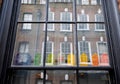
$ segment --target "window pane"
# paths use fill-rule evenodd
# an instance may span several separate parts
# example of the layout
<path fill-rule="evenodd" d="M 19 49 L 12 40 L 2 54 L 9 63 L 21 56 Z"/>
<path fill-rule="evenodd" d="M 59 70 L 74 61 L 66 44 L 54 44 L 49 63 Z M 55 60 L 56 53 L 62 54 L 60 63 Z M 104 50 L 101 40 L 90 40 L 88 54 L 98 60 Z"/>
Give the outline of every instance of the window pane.
<path fill-rule="evenodd" d="M 56 21 L 54 20 L 61 21 L 73 21 L 74 17 L 73 19 L 73 0 L 50 0 L 49 3 L 49 8 L 48 13 L 49 11 L 48 15 L 48 21 Z M 53 13 L 52 16 L 49 15 L 51 12 Z"/>
<path fill-rule="evenodd" d="M 101 29 L 100 26 L 97 28 L 96 29 L 96 24 L 87 24 L 89 25 L 89 29 L 87 31 L 84 26 L 84 29 L 80 29 L 80 28 L 81 27 L 77 26 L 78 44 L 78 48 L 79 64 L 81 66 L 109 66 L 109 62 L 108 51 L 108 47 L 106 33 L 105 29 L 106 28 Z M 104 27 L 106 26 L 103 24 L 97 23 L 97 25 L 103 25 L 104 25 Z M 79 24 L 88 25 L 84 23 L 85 24 L 81 23 Z"/>
<path fill-rule="evenodd" d="M 46 76 L 47 76 L 47 80 L 51 81 L 52 83 L 50 84 L 77 84 L 76 81 L 76 71 L 71 71 L 73 70 L 69 71 L 71 70 L 63 70 L 65 71 L 60 70 L 56 70 L 50 71 L 48 69 Z M 58 74 L 59 72 L 59 76 Z"/>
<path fill-rule="evenodd" d="M 86 6 L 87 5 L 82 5 L 78 3 L 80 3 L 79 0 L 77 2 L 77 7 L 76 5 L 77 11 L 77 21 L 84 22 L 103 22 L 104 21 L 103 10 L 101 5 L 97 4 L 95 5 L 96 2 L 91 2 L 91 6 L 90 4 Z M 93 0 L 91 0 L 91 1 L 92 1 Z M 98 3 L 98 2 L 97 1 L 97 3 Z"/>
<path fill-rule="evenodd" d="M 48 24 L 47 32 L 47 36 L 46 49 L 46 65 L 48 66 L 52 65 L 50 66 L 74 66 L 76 65 L 75 62 L 76 64 L 75 60 L 76 58 L 74 54 L 74 25 L 72 24 L 66 24 L 70 26 L 70 28 L 68 29 L 63 29 L 65 30 L 61 29 L 64 27 L 61 27 L 65 24 Z M 54 25 L 54 30 L 51 30 L 50 32 L 49 25 Z"/>
<path fill-rule="evenodd" d="M 14 52 L 12 65 L 23 66 L 33 65 L 36 66 L 42 66 L 43 62 L 43 56 L 42 52 L 43 48 L 42 47 L 42 43 L 44 40 L 45 39 L 44 36 L 45 35 L 44 28 L 45 25 L 43 24 L 30 24 L 32 25 L 32 29 L 30 30 L 22 29 L 23 24 L 18 24 L 17 31 L 16 39 L 15 43 Z"/>
<path fill-rule="evenodd" d="M 22 2 L 19 15 L 18 21 L 44 21 L 46 18 L 46 12 L 45 8 L 46 10 L 46 5 L 44 4 L 40 4 L 42 3 L 46 3 L 46 0 L 42 1 L 43 0 L 36 0 L 38 1 L 34 0 L 22 0 Z M 31 16 L 25 16 L 25 14 L 31 14 Z M 32 20 L 31 18 L 32 15 Z"/>
<path fill-rule="evenodd" d="M 109 75 L 107 71 L 79 71 L 79 84 L 111 84 L 109 79 Z"/>
<path fill-rule="evenodd" d="M 11 78 L 12 80 L 11 79 L 11 84 L 43 84 L 43 71 L 35 71 L 21 70 L 17 70 L 13 72 L 15 73 L 11 75 L 13 75 L 13 78 Z M 47 83 L 46 82 L 46 84 L 47 84 Z"/>

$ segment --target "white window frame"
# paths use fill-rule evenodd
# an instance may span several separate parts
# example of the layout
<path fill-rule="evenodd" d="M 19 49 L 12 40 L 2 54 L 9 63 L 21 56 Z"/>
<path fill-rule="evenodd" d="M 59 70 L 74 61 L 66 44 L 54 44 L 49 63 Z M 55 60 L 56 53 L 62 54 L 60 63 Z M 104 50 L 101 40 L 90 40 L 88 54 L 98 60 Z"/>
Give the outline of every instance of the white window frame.
<path fill-rule="evenodd" d="M 82 5 L 89 5 L 89 0 L 82 0 Z"/>
<path fill-rule="evenodd" d="M 98 24 L 100 25 L 104 25 L 104 29 L 98 29 L 96 28 L 97 24 L 95 24 L 95 31 L 105 31 L 105 24 Z M 100 21 L 96 21 L 98 20 L 96 19 L 98 14 L 95 14 L 95 22 L 99 22 Z M 102 15 L 101 13 L 100 15 Z M 103 17 L 103 19 L 104 19 L 104 18 Z"/>
<path fill-rule="evenodd" d="M 46 4 L 46 0 L 40 0 L 40 4 Z"/>
<path fill-rule="evenodd" d="M 21 3 L 26 4 L 32 4 L 32 0 L 21 0 Z"/>
<path fill-rule="evenodd" d="M 50 41 L 46 41 L 52 43 L 52 50 L 51 54 L 53 55 L 52 57 L 52 62 L 51 63 L 47 63 L 45 62 L 46 65 L 53 65 L 54 60 L 54 56 L 53 58 L 54 54 L 54 42 Z M 44 56 L 43 58 L 44 52 L 44 42 L 42 42 L 42 54 L 41 63 L 43 63 L 43 60 Z M 47 44 L 47 43 L 46 42 L 46 44 Z M 46 52 L 45 51 L 45 53 L 46 53 Z"/>
<path fill-rule="evenodd" d="M 20 56 L 18 60 L 20 61 L 18 62 L 26 62 L 28 58 L 27 59 L 27 55 L 29 52 L 29 42 L 20 42 L 19 47 L 19 56 Z M 22 53 L 21 50 L 21 45 L 23 48 Z M 27 48 L 27 49 L 26 50 L 26 48 Z"/>
<path fill-rule="evenodd" d="M 55 31 L 55 28 L 53 23 L 49 23 L 49 24 L 47 24 L 47 31 Z M 49 20 L 49 16 L 48 16 L 48 21 L 54 21 L 54 12 L 49 11 L 48 13 L 51 13 L 53 18 L 52 18 L 52 20 Z M 52 29 L 50 29 L 48 28 L 50 24 L 51 25 L 52 24 Z M 48 14 L 48 15 L 50 15 Z M 45 29 L 44 30 L 45 30 Z"/>
<path fill-rule="evenodd" d="M 62 43 L 66 43 L 64 42 L 60 42 L 60 58 L 62 58 Z M 72 43 L 71 42 L 67 42 L 70 43 L 70 53 L 71 55 L 73 50 L 72 47 Z M 68 65 L 70 64 L 64 63 L 60 60 L 60 63 L 58 64 L 63 65 Z M 71 59 L 72 61 L 72 58 Z"/>
<path fill-rule="evenodd" d="M 91 0 L 91 5 L 97 5 L 97 0 Z"/>
<path fill-rule="evenodd" d="M 92 64 L 92 60 L 91 49 L 91 43 L 88 41 L 84 41 L 88 43 L 89 54 L 90 58 L 89 56 L 90 60 L 90 62 L 85 63 L 87 62 L 80 62 L 81 61 L 79 59 L 79 62 L 79 64 Z M 81 56 L 80 51 L 80 42 L 85 42 L 83 41 L 78 41 L 78 48 L 79 52 L 78 50 L 79 56 L 79 58 L 80 59 L 80 56 Z"/>
<path fill-rule="evenodd" d="M 26 22 L 29 21 L 27 22 L 32 21 L 32 14 L 30 13 L 26 13 L 22 16 L 24 17 L 24 21 Z M 22 29 L 25 30 L 31 30 L 32 28 L 32 24 L 30 23 L 23 23 L 23 25 Z M 26 19 L 26 17 L 27 17 L 27 18 Z"/>
<path fill-rule="evenodd" d="M 89 24 L 87 24 L 87 28 L 85 29 L 80 29 L 79 26 L 80 24 L 78 22 L 77 26 L 77 30 L 87 30 L 85 31 L 89 30 Z M 80 21 L 80 20 L 81 15 L 83 15 L 83 14 L 78 14 L 78 21 Z M 88 14 L 84 14 L 85 15 L 87 16 L 87 22 L 89 22 L 89 15 Z M 81 21 L 81 22 L 85 22 L 83 21 Z M 87 23 L 82 23 L 85 24 Z"/>
<path fill-rule="evenodd" d="M 72 32 L 72 24 L 67 24 L 70 25 L 70 30 L 65 30 L 62 28 L 62 24 L 60 24 L 60 31 L 65 32 Z M 60 20 L 63 21 L 62 19 L 63 13 L 64 13 L 66 12 L 62 12 L 60 14 Z M 72 13 L 68 11 L 67 12 L 70 13 L 70 21 L 72 21 Z"/>
<path fill-rule="evenodd" d="M 29 42 L 20 42 L 19 47 L 19 53 L 29 53 Z M 24 50 L 22 50 L 24 52 L 21 52 L 21 49 L 22 45 L 24 48 Z M 27 51 L 26 49 L 27 47 Z"/>
<path fill-rule="evenodd" d="M 107 48 L 107 42 L 103 41 L 98 41 L 97 43 L 96 41 L 97 51 L 98 54 L 99 58 L 98 56 L 99 62 L 100 64 L 100 58 L 99 46 L 98 48 L 100 42 L 101 43 L 105 43 Z M 108 53 L 108 52 L 109 51 L 105 52 Z"/>

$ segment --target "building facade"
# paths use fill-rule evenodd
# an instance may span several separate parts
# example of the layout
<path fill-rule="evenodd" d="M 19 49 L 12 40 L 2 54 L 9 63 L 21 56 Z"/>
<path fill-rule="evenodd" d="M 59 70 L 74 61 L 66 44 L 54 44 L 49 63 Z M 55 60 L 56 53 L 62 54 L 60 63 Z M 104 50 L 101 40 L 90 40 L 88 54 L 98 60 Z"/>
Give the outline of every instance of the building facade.
<path fill-rule="evenodd" d="M 3 6 L 1 14 L 1 34 L 0 38 L 1 42 L 0 44 L 2 50 L 0 51 L 1 59 L 0 74 L 1 84 L 43 84 L 120 84 L 119 77 L 120 79 L 119 69 L 120 65 L 119 64 L 119 48 L 120 50 L 119 42 L 120 38 L 119 37 L 119 19 L 117 5 L 117 1 L 101 0 L 19 0 L 17 1 L 13 0 L 9 1 L 5 0 Z"/>

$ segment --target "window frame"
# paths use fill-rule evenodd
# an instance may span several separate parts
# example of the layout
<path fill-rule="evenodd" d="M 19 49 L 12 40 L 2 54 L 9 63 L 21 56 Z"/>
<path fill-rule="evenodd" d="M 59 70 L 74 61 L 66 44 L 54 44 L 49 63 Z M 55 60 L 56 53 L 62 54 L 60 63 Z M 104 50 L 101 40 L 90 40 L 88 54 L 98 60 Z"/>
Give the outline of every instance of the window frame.
<path fill-rule="evenodd" d="M 31 22 L 33 20 L 33 16 L 32 13 L 23 13 L 23 21 L 25 22 L 28 21 L 26 22 Z M 22 30 L 32 30 L 32 23 L 23 23 L 22 26 Z M 29 17 L 31 16 L 31 19 L 28 20 L 28 18 L 27 19 L 26 21 L 25 19 L 25 15 L 27 15 L 27 17 Z M 27 27 L 30 26 L 30 28 Z"/>
<path fill-rule="evenodd" d="M 105 24 L 95 24 L 95 31 L 105 31 Z M 100 15 L 100 17 L 103 17 L 103 22 L 104 21 L 104 19 L 103 15 L 100 13 L 101 14 L 97 14 L 99 13 L 95 14 L 95 22 L 102 22 L 102 21 L 97 21 L 96 17 L 97 19 L 97 15 Z M 103 25 L 104 27 L 104 29 L 99 29 L 101 28 L 97 29 L 97 25 Z"/>
<path fill-rule="evenodd" d="M 98 48 L 100 42 L 100 44 L 103 43 L 104 43 L 107 48 L 107 42 L 103 41 L 98 41 L 96 42 L 97 52 L 100 59 L 100 57 L 99 46 Z M 108 52 L 108 49 L 107 50 Z"/>
<path fill-rule="evenodd" d="M 84 30 L 85 31 L 89 31 L 90 29 L 89 28 L 89 24 L 85 23 L 82 23 L 81 24 L 86 25 L 87 25 L 87 26 L 86 30 L 84 27 L 84 29 L 80 29 L 80 27 L 79 29 L 80 23 L 78 23 L 77 26 L 77 30 L 80 31 Z M 80 22 L 80 18 L 82 15 L 87 16 L 87 21 L 81 21 L 82 22 L 89 22 L 89 15 L 87 14 L 78 14 L 78 22 L 79 20 Z"/>
<path fill-rule="evenodd" d="M 46 0 L 40 0 L 40 4 L 46 4 Z"/>
<path fill-rule="evenodd" d="M 55 31 L 55 25 L 56 24 L 51 23 L 47 24 L 47 31 Z M 49 11 L 48 14 L 48 21 L 54 21 L 54 12 Z M 49 13 L 51 13 L 53 18 L 51 19 L 53 20 L 49 20 Z M 50 24 L 51 26 L 52 24 L 52 29 L 50 29 L 48 28 Z M 44 28 L 44 30 L 45 30 L 45 29 Z"/>
<path fill-rule="evenodd" d="M 80 53 L 81 49 L 80 51 L 80 42 L 87 42 L 88 46 L 88 50 L 90 58 L 89 56 L 89 58 L 90 62 L 85 63 L 87 62 L 82 62 L 79 60 L 79 65 L 82 64 L 92 64 L 92 58 L 91 47 L 91 43 L 88 41 L 78 41 L 78 48 L 79 58 L 80 59 L 81 54 Z"/>
<path fill-rule="evenodd" d="M 84 5 L 89 5 L 89 3 L 90 5 L 89 0 L 81 0 L 81 4 Z"/>
<path fill-rule="evenodd" d="M 21 3 L 24 4 L 32 4 L 32 0 L 21 0 Z"/>
<path fill-rule="evenodd" d="M 65 42 L 60 42 L 60 58 L 62 58 L 62 53 L 63 55 L 62 50 L 62 43 L 69 43 L 70 45 L 70 54 L 73 54 L 72 51 L 73 53 L 72 42 L 67 42 L 63 41 Z M 61 59 L 59 65 L 70 65 L 66 63 L 62 63 Z M 65 60 L 65 59 L 64 58 L 64 60 Z"/>
<path fill-rule="evenodd" d="M 72 24 L 67 24 L 65 25 L 70 25 L 70 30 L 67 30 L 63 29 L 63 25 L 61 23 L 60 26 L 60 31 L 63 32 L 72 32 Z M 65 20 L 62 20 L 63 14 L 63 13 L 67 13 L 66 12 L 70 14 L 70 21 L 72 21 L 72 13 L 68 11 L 63 11 L 65 12 L 61 12 L 60 15 L 60 20 L 63 21 Z M 66 21 L 67 23 L 67 20 Z"/>
<path fill-rule="evenodd" d="M 91 5 L 97 5 L 97 3 L 98 5 L 97 0 L 91 0 Z"/>
<path fill-rule="evenodd" d="M 46 44 L 46 50 L 47 48 L 47 43 L 50 42 L 52 45 L 52 53 L 51 51 L 52 55 L 53 55 L 51 60 L 53 61 L 50 63 L 46 63 L 47 57 L 47 55 L 45 61 L 46 66 L 49 65 L 53 65 L 54 59 L 54 42 L 53 41 L 47 41 Z M 42 52 L 41 63 L 43 62 L 44 57 L 43 53 L 44 55 L 44 46 L 45 48 L 44 44 L 46 43 L 42 42 Z M 45 51 L 45 53 L 46 53 L 46 52 Z"/>

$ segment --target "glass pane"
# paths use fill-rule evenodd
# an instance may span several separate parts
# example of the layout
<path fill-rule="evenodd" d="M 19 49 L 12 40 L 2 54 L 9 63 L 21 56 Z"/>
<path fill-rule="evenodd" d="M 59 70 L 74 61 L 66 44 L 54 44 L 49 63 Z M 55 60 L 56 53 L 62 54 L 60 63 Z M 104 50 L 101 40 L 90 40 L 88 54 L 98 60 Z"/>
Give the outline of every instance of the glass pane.
<path fill-rule="evenodd" d="M 79 84 L 111 84 L 110 81 L 109 75 L 107 71 L 79 71 Z"/>
<path fill-rule="evenodd" d="M 16 38 L 14 50 L 12 65 L 23 66 L 27 66 L 31 65 L 38 66 L 42 66 L 43 62 L 43 57 L 42 50 L 43 50 L 42 46 L 42 42 L 43 42 L 45 38 L 44 37 L 45 34 L 44 29 L 45 24 L 33 24 L 29 23 L 31 26 L 31 29 L 30 26 L 29 27 L 28 23 L 22 23 L 24 24 L 18 24 Z M 26 27 L 25 29 L 24 26 L 26 24 L 25 28 Z"/>
<path fill-rule="evenodd" d="M 44 21 L 46 18 L 46 9 L 45 11 L 46 7 L 46 0 L 36 0 L 38 1 L 34 0 L 21 0 L 21 6 L 19 16 L 18 21 Z M 32 17 L 29 16 L 30 14 L 31 16 Z"/>
<path fill-rule="evenodd" d="M 109 62 L 108 49 L 107 39 L 106 35 L 105 26 L 106 25 L 98 23 L 96 24 L 83 24 L 78 23 L 77 26 L 78 41 L 78 45 L 79 61 L 79 65 L 82 66 L 109 66 Z"/>
<path fill-rule="evenodd" d="M 48 80 L 52 82 L 52 83 L 49 84 L 77 84 L 76 81 L 76 71 L 64 70 L 65 71 L 60 70 L 62 71 L 58 70 L 53 70 L 55 71 L 47 71 L 46 75 L 46 79 L 48 82 Z M 58 74 L 59 72 L 59 76 Z"/>
<path fill-rule="evenodd" d="M 77 0 L 76 5 L 77 3 L 76 9 L 77 7 L 77 21 L 84 22 L 103 22 L 104 20 L 103 12 L 101 2 L 101 0 Z"/>
<path fill-rule="evenodd" d="M 21 70 L 17 70 L 19 71 L 15 71 L 13 75 L 13 77 L 11 81 L 11 84 L 43 84 L 43 71 L 35 71 Z"/>
<path fill-rule="evenodd" d="M 73 21 L 74 17 L 73 19 L 73 0 L 49 0 L 49 4 L 48 17 L 48 21 L 56 21 L 54 20 L 61 21 Z"/>
<path fill-rule="evenodd" d="M 74 25 L 72 24 L 48 24 L 47 29 L 47 36 L 46 51 L 46 65 L 57 66 L 74 66 L 76 65 L 75 58 L 76 60 L 76 55 L 74 55 Z"/>

